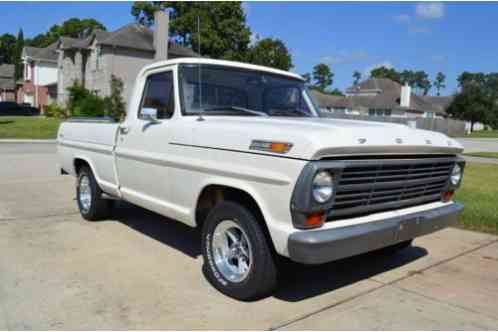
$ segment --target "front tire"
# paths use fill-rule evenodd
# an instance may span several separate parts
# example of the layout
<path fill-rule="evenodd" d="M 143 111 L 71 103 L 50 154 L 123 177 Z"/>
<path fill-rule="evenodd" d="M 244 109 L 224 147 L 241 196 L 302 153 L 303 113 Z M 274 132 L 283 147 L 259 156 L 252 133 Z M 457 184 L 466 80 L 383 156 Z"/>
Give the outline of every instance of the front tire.
<path fill-rule="evenodd" d="M 253 214 L 246 208 L 238 203 L 226 201 L 215 206 L 208 215 L 204 223 L 202 233 L 202 250 L 204 261 L 203 270 L 209 282 L 222 293 L 239 300 L 255 300 L 270 294 L 277 285 L 277 271 L 273 256 L 261 225 Z"/>
<path fill-rule="evenodd" d="M 98 185 L 91 169 L 87 166 L 82 166 L 79 170 L 77 178 L 76 189 L 76 195 L 80 213 L 83 218 L 89 221 L 95 221 L 104 219 L 109 216 L 110 204 L 109 200 L 103 199 L 102 196 L 102 191 Z"/>

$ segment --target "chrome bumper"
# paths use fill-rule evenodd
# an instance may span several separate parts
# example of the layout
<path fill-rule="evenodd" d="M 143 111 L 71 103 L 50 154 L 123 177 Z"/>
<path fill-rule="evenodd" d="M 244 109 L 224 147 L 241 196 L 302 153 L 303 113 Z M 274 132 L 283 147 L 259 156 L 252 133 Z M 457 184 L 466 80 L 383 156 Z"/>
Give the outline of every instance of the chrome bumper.
<path fill-rule="evenodd" d="M 446 206 L 426 211 L 409 214 L 380 221 L 345 227 L 323 230 L 295 232 L 289 236 L 288 243 L 289 256 L 294 261 L 307 264 L 320 264 L 360 254 L 388 246 L 434 232 L 442 229 L 458 222 L 458 215 L 463 209 L 463 204 L 453 203 Z"/>

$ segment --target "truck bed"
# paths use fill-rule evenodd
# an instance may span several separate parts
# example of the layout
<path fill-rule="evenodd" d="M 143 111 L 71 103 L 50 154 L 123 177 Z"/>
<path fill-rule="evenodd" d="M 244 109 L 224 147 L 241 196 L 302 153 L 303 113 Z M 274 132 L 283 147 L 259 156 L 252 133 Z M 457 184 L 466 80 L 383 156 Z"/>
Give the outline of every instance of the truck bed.
<path fill-rule="evenodd" d="M 117 178 L 114 167 L 114 150 L 119 123 L 113 121 L 109 119 L 106 118 L 102 119 L 71 119 L 62 123 L 59 129 L 57 139 L 58 147 L 59 165 L 60 169 L 72 175 L 76 175 L 76 169 L 75 160 L 84 160 L 90 165 L 97 181 L 105 191 L 111 194 L 117 194 Z"/>

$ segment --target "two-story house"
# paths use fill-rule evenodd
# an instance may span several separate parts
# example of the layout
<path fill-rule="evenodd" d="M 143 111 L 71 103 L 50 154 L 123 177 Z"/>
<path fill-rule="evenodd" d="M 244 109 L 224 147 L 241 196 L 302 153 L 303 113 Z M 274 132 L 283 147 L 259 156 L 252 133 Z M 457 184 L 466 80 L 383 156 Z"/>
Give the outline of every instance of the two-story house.
<path fill-rule="evenodd" d="M 107 96 L 111 93 L 110 84 L 113 75 L 122 80 L 124 85 L 123 98 L 127 101 L 132 89 L 135 78 L 142 67 L 153 62 L 170 58 L 187 57 L 194 57 L 199 56 L 190 49 L 169 41 L 169 19 L 167 14 L 163 12 L 155 12 L 155 26 L 153 30 L 136 23 L 131 23 L 111 32 L 97 30 L 85 38 L 78 38 L 62 37 L 57 41 L 46 48 L 24 47 L 22 58 L 25 65 L 24 79 L 18 91 L 18 102 L 25 102 L 42 109 L 53 101 L 64 105 L 67 100 L 67 88 L 77 83 L 101 96 Z"/>
<path fill-rule="evenodd" d="M 124 84 L 123 98 L 127 102 L 131 93 L 136 76 L 142 67 L 153 62 L 170 58 L 187 57 L 196 57 L 197 53 L 190 49 L 169 41 L 168 34 L 169 17 L 163 12 L 155 12 L 155 29 L 151 30 L 137 23 L 128 24 L 113 32 L 97 31 L 83 39 L 61 38 L 59 42 L 57 101 L 64 104 L 67 99 L 67 88 L 71 86 L 76 82 L 102 96 L 108 96 L 110 92 L 110 82 L 113 75 L 122 80 Z"/>
<path fill-rule="evenodd" d="M 17 103 L 27 103 L 38 108 L 43 112 L 43 107 L 56 99 L 56 92 L 55 87 L 57 83 L 57 41 L 45 48 L 39 48 L 26 46 L 23 50 L 22 55 L 22 59 L 24 66 L 24 70 L 22 82 L 18 88 L 17 95 Z"/>

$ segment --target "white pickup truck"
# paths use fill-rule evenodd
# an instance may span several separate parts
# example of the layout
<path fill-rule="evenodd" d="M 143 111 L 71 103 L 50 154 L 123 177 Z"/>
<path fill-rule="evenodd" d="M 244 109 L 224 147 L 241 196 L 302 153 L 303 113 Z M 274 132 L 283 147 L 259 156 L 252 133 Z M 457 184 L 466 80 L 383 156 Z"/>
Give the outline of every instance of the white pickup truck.
<path fill-rule="evenodd" d="M 187 224 L 202 229 L 202 252 L 205 264 L 203 269 L 208 279 L 217 289 L 234 298 L 246 300 L 260 298 L 270 293 L 277 284 L 277 257 L 284 256 L 303 264 L 319 264 L 386 247 L 400 249 L 409 246 L 413 238 L 430 233 L 457 222 L 457 217 L 463 206 L 451 200 L 461 181 L 465 162 L 459 155 L 463 150 L 458 142 L 440 133 L 414 129 L 404 125 L 320 118 L 317 108 L 300 75 L 265 67 L 233 62 L 194 58 L 186 58 L 161 62 L 146 66 L 137 77 L 125 120 L 120 123 L 104 120 L 70 120 L 63 123 L 58 132 L 59 171 L 76 176 L 77 201 L 82 217 L 90 221 L 106 218 L 111 210 L 111 200 L 124 200 Z"/>

